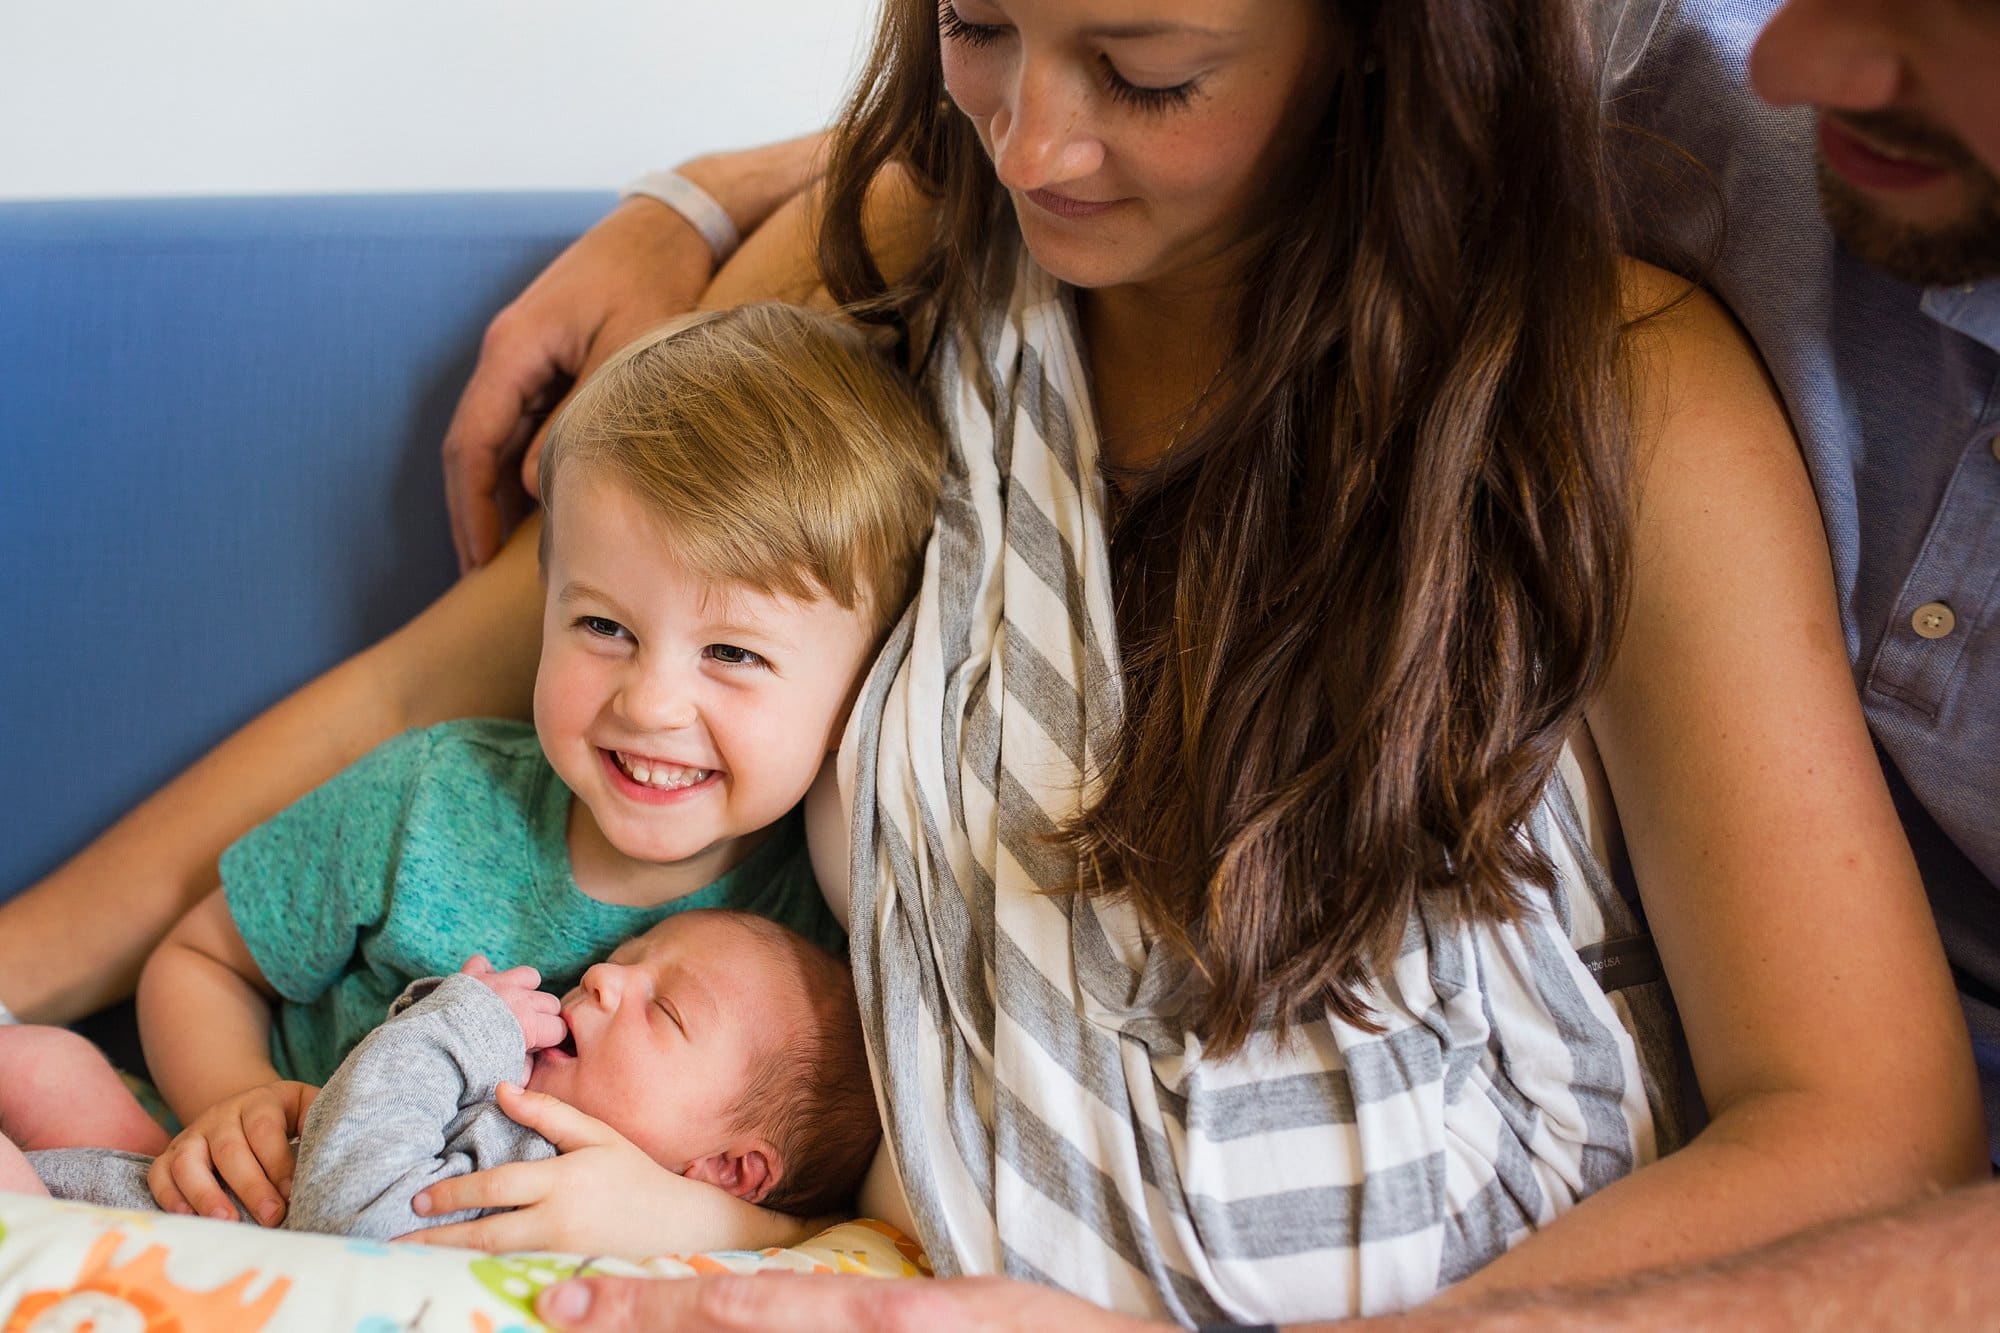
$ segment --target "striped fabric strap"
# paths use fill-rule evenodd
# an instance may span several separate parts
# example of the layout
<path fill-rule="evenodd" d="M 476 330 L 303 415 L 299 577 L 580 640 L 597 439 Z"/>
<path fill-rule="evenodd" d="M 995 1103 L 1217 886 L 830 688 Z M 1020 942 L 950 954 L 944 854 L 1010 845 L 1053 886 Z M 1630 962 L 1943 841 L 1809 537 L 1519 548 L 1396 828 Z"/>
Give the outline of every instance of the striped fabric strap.
<path fill-rule="evenodd" d="M 986 285 L 998 297 L 982 317 L 943 336 L 932 383 L 952 443 L 919 591 L 865 685 L 842 749 L 843 787 L 852 800 L 851 936 L 856 982 L 890 1145 L 927 1253 L 941 1274 L 1004 1273 L 1062 1287 L 1117 1309 L 1195 1324 L 1364 1314 L 1413 1306 L 1653 1154 L 1653 1121 L 1634 1043 L 1575 947 L 1639 930 L 1583 839 L 1561 781 L 1525 831 L 1554 862 L 1559 883 L 1512 923 L 1467 923 L 1427 899 L 1409 921 L 1401 954 L 1367 994 L 1380 1028 L 1312 1018 L 1284 1042 L 1268 1028 L 1228 1062 L 1204 1059 L 1199 1038 L 1174 1019 L 1190 983 L 1184 963 L 1151 941 L 1126 903 L 1071 894 L 1078 870 L 1051 836 L 1090 793 L 1123 719 L 1097 440 L 1068 295 L 1024 254 L 1002 245 Z"/>

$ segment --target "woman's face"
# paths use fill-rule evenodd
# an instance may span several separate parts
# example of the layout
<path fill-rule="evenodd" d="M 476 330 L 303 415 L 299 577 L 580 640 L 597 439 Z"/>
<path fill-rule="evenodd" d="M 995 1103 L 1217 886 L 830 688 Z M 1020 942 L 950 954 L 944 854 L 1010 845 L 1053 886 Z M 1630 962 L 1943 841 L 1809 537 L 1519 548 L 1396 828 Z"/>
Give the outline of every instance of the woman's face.
<path fill-rule="evenodd" d="M 971 119 L 1015 208 L 1025 241 L 1036 259 L 1056 277 L 1079 287 L 1098 288 L 1192 275 L 1222 259 L 1269 207 L 1276 174 L 1296 158 L 1321 116 L 1332 82 L 1334 38 L 1325 0 L 940 0 L 938 13 L 944 77 L 954 102 Z"/>

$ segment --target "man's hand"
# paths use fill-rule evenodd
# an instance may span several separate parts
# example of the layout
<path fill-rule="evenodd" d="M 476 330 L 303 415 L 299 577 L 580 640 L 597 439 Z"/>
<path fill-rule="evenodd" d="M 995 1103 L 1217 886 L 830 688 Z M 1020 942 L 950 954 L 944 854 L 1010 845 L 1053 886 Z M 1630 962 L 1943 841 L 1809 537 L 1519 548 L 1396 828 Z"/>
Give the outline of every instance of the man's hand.
<path fill-rule="evenodd" d="M 518 458 L 523 489 L 534 496 L 543 423 L 573 384 L 584 379 L 623 344 L 666 319 L 692 309 L 713 271 L 713 259 L 703 238 L 679 214 L 655 200 L 639 197 L 626 200 L 554 260 L 486 329 L 476 366 L 445 432 L 443 458 L 453 534 L 462 570 L 482 565 L 498 551 L 507 531 L 502 500 L 522 493 L 511 484 L 511 471 Z"/>
<path fill-rule="evenodd" d="M 505 1002 L 520 1024 L 529 1053 L 560 1044 L 567 1035 L 567 1026 L 560 1013 L 561 1003 L 559 997 L 538 989 L 541 979 L 536 969 L 524 965 L 498 972 L 484 955 L 474 955 L 462 966 L 461 971 L 488 986 Z"/>
<path fill-rule="evenodd" d="M 1164 1333 L 1168 1326 L 1108 1311 L 1066 1293 L 1009 1279 L 988 1277 L 930 1281 L 899 1281 L 847 1275 L 767 1273 L 668 1280 L 593 1277 L 561 1282 L 540 1294 L 535 1309 L 544 1322 L 567 1333 L 641 1333 L 645 1330 L 672 1329 L 680 1333 L 864 1333 L 1036 1333 L 1053 1328 L 1081 1333 Z"/>
<path fill-rule="evenodd" d="M 273 1226 L 283 1218 L 294 1169 L 293 1140 L 318 1089 L 306 1083 L 281 1080 L 248 1089 L 211 1106 L 178 1135 L 154 1162 L 147 1180 L 157 1202 L 165 1211 L 234 1221 L 239 1215 L 222 1187 L 226 1184 L 260 1225 Z"/>
<path fill-rule="evenodd" d="M 446 432 L 443 449 L 449 508 L 462 570 L 483 564 L 499 550 L 507 529 L 501 501 L 538 494 L 537 472 L 543 422 L 565 395 L 622 346 L 650 328 L 695 308 L 714 271 L 713 256 L 697 231 L 667 205 L 643 196 L 628 199 L 566 250 L 488 325 L 476 366 Z M 713 195 L 746 237 L 821 173 L 824 135 L 816 132 L 793 140 L 698 158 L 679 167 L 682 174 Z M 513 484 L 513 463 L 519 457 L 520 485 Z"/>

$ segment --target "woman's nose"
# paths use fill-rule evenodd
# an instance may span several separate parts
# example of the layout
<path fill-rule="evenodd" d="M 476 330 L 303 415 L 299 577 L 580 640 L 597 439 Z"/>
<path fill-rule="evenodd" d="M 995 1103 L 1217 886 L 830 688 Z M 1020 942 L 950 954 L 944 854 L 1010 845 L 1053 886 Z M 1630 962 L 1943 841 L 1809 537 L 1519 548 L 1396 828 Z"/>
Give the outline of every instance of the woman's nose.
<path fill-rule="evenodd" d="M 1051 188 L 1082 179 L 1097 171 L 1103 162 L 1103 145 L 1090 131 L 1087 112 L 1087 91 L 1067 86 L 1071 78 L 1062 69 L 1025 60 L 1011 97 L 1005 98 L 989 122 L 996 174 L 1006 187 L 1024 191 Z"/>
<path fill-rule="evenodd" d="M 1907 52 L 1903 49 L 1916 11 L 1932 0 L 1791 0 L 1770 19 L 1753 48 L 1750 60 L 1751 84 L 1765 100 L 1779 106 L 1808 104 L 1837 110 L 1868 111 L 1891 105 L 1904 91 Z"/>

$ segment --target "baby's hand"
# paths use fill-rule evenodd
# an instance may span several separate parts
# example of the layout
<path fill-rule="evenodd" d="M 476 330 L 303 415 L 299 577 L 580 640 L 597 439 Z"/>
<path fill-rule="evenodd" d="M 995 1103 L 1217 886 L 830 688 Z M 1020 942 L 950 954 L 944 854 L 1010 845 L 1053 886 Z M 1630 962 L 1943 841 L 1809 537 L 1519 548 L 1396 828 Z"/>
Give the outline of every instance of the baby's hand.
<path fill-rule="evenodd" d="M 167 1211 L 234 1220 L 239 1216 L 222 1188 L 225 1183 L 260 1225 L 274 1226 L 284 1214 L 294 1166 L 293 1140 L 318 1089 L 306 1083 L 282 1080 L 254 1087 L 217 1103 L 194 1119 L 153 1163 L 147 1180 L 158 1204 Z"/>
<path fill-rule="evenodd" d="M 529 1053 L 561 1043 L 568 1034 L 560 1012 L 561 1002 L 558 997 L 538 989 L 541 978 L 535 969 L 523 965 L 500 973 L 483 955 L 473 955 L 461 968 L 462 973 L 473 977 L 489 987 L 505 1002 L 521 1026 Z"/>

